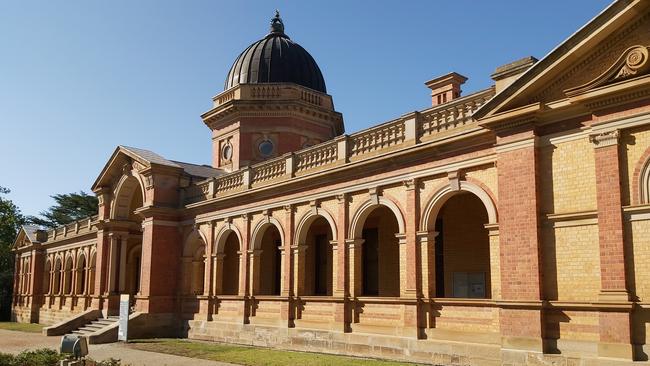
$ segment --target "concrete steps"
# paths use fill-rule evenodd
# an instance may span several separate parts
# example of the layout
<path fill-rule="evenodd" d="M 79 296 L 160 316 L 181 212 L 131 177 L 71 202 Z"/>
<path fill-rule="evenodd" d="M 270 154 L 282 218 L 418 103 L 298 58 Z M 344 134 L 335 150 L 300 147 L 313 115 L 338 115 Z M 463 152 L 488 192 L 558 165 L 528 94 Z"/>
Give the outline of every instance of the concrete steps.
<path fill-rule="evenodd" d="M 119 317 L 115 316 L 110 316 L 106 318 L 99 318 L 88 323 L 74 330 L 69 333 L 70 334 L 78 335 L 87 337 L 94 333 L 106 328 L 118 322 Z"/>

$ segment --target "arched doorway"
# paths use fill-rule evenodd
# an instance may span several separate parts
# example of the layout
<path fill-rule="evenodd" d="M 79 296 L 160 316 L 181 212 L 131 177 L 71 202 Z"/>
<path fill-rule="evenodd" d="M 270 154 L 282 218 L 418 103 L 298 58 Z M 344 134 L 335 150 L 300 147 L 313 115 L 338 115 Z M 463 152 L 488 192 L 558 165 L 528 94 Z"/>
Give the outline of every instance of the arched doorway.
<path fill-rule="evenodd" d="M 327 217 L 320 214 L 310 214 L 301 220 L 298 227 L 297 237 L 298 243 L 298 254 L 297 258 L 298 264 L 297 276 L 296 280 L 298 284 L 297 293 L 300 296 L 332 296 L 334 279 L 333 272 L 334 257 L 331 242 L 334 238 L 331 217 Z"/>
<path fill-rule="evenodd" d="M 197 295 L 203 295 L 205 288 L 205 272 L 206 250 L 206 244 L 204 238 L 195 231 L 188 237 L 184 245 L 182 263 L 183 261 L 183 267 L 182 271 L 183 277 L 183 294 L 196 296 Z"/>
<path fill-rule="evenodd" d="M 280 231 L 276 225 L 269 223 L 265 223 L 258 229 L 254 235 L 254 248 L 259 251 L 253 265 L 255 273 L 254 276 L 253 295 L 281 295 L 282 253 L 282 237 Z"/>
<path fill-rule="evenodd" d="M 89 280 L 88 289 L 89 287 L 88 294 L 90 295 L 94 295 L 95 293 L 95 283 L 96 261 L 96 252 L 92 252 L 89 267 Z"/>
<path fill-rule="evenodd" d="M 215 268 L 218 273 L 217 280 L 217 295 L 239 295 L 240 267 L 240 241 L 236 232 L 228 228 L 221 236 L 217 245 L 217 262 Z"/>
<path fill-rule="evenodd" d="M 423 261 L 427 262 L 428 273 L 424 273 L 425 282 L 423 290 L 431 296 L 443 298 L 492 298 L 494 289 L 492 281 L 496 280 L 493 265 L 498 263 L 498 250 L 491 243 L 491 238 L 487 228 L 489 224 L 496 225 L 496 209 L 489 195 L 481 188 L 471 183 L 462 181 L 459 189 L 453 190 L 448 186 L 435 193 L 425 209 L 422 219 L 422 229 L 428 233 L 428 240 L 431 244 Z"/>
<path fill-rule="evenodd" d="M 111 209 L 111 218 L 116 223 L 110 229 L 111 240 L 110 259 L 111 270 L 107 279 L 107 289 L 114 294 L 132 294 L 132 306 L 137 302 L 137 296 L 140 292 L 142 247 L 142 217 L 135 212 L 143 207 L 144 195 L 140 182 L 134 175 L 125 175 L 119 182 L 115 191 Z"/>
<path fill-rule="evenodd" d="M 363 242 L 361 250 L 361 294 L 365 296 L 400 297 L 400 254 L 398 238 L 399 230 L 398 220 L 391 209 L 383 205 L 376 205 L 367 215 L 363 223 L 361 235 Z"/>

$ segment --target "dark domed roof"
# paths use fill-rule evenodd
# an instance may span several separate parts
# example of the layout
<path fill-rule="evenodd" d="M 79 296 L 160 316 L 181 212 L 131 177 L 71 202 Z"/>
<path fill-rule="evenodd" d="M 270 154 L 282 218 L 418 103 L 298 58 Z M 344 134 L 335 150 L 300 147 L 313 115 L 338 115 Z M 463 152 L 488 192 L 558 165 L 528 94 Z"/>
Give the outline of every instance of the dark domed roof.
<path fill-rule="evenodd" d="M 326 93 L 326 87 L 321 71 L 313 58 L 304 48 L 292 41 L 284 32 L 284 26 L 277 10 L 276 15 L 271 21 L 271 29 L 269 34 L 264 38 L 252 44 L 241 53 L 232 65 L 225 83 L 225 90 L 240 84 L 253 83 L 278 83 L 285 82 L 298 84 L 321 92 Z"/>

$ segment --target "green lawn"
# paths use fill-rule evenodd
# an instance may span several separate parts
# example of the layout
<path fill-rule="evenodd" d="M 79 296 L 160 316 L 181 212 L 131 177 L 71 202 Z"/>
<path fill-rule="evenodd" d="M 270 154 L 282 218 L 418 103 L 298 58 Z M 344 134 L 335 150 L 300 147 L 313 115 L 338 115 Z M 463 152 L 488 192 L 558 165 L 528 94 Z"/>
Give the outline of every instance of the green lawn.
<path fill-rule="evenodd" d="M 406 363 L 332 355 L 314 353 L 286 351 L 272 349 L 241 346 L 173 339 L 154 339 L 152 340 L 142 340 L 130 341 L 129 346 L 141 350 L 178 355 L 183 356 L 253 366 L 278 366 L 283 365 L 320 366 L 335 366 L 339 365 L 362 366 L 413 366 L 413 363 Z"/>
<path fill-rule="evenodd" d="M 39 324 L 29 323 L 5 322 L 0 322 L 0 329 L 7 330 L 27 332 L 36 333 L 41 333 L 43 325 Z"/>

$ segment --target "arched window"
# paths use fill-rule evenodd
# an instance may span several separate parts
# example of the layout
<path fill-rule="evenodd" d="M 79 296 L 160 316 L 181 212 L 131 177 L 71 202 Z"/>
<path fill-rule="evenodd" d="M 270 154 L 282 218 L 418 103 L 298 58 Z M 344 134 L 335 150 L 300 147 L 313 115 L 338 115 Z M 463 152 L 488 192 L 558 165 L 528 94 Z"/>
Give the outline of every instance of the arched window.
<path fill-rule="evenodd" d="M 69 256 L 66 260 L 64 272 L 64 289 L 63 294 L 68 295 L 72 294 L 72 287 L 73 265 L 73 260 L 71 256 Z"/>
<path fill-rule="evenodd" d="M 61 258 L 57 257 L 55 261 L 55 263 L 53 275 L 54 276 L 53 283 L 53 287 L 52 294 L 58 295 L 61 294 L 61 281 L 62 267 Z"/>
<path fill-rule="evenodd" d="M 642 169 L 640 173 L 640 181 L 639 181 L 641 204 L 646 204 L 650 203 L 650 157 L 645 162 Z"/>
<path fill-rule="evenodd" d="M 81 254 L 77 260 L 76 273 L 76 285 L 75 294 L 85 294 L 86 284 L 86 259 L 84 254 Z"/>
<path fill-rule="evenodd" d="M 92 252 L 89 268 L 89 295 L 93 295 L 94 294 L 95 286 L 95 281 L 96 261 L 96 253 Z"/>
<path fill-rule="evenodd" d="M 43 294 L 46 295 L 50 293 L 50 281 L 52 274 L 51 262 L 49 258 L 48 258 L 45 263 L 44 269 L 43 272 L 43 281 L 42 286 Z"/>

